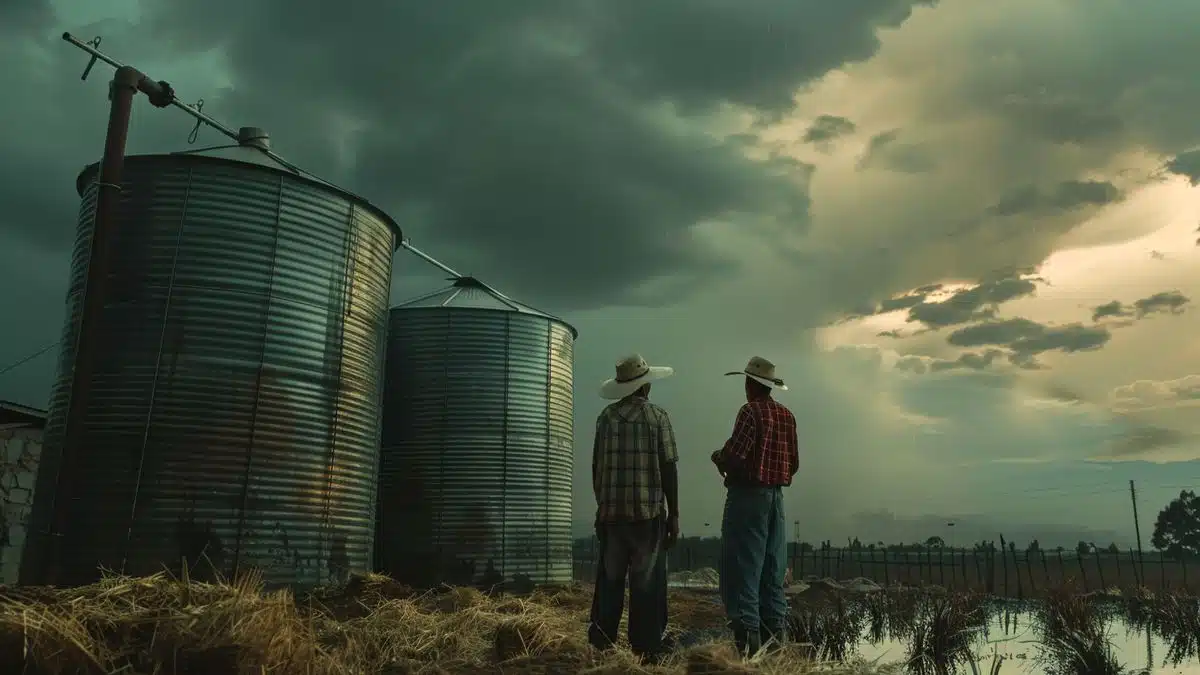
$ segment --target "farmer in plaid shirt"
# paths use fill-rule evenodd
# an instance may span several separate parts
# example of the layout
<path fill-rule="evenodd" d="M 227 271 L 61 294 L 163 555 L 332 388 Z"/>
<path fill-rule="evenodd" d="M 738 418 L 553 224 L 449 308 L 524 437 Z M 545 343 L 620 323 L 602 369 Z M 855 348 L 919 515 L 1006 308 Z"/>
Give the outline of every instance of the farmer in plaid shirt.
<path fill-rule="evenodd" d="M 732 435 L 722 448 L 713 453 L 712 460 L 725 480 L 727 495 L 723 517 L 720 592 L 739 652 L 752 655 L 765 645 L 772 649 L 781 645 L 785 637 L 788 608 L 784 587 L 787 570 L 786 545 L 786 522 L 783 505 L 782 488 L 791 484 L 799 463 L 796 421 L 790 410 L 772 398 L 772 390 L 787 390 L 785 383 L 775 375 L 775 365 L 760 357 L 753 357 L 744 369 L 726 375 L 744 375 L 747 402 L 739 410 Z"/>
<path fill-rule="evenodd" d="M 624 607 L 625 579 L 629 577 L 629 605 L 628 638 L 632 651 L 647 661 L 661 655 L 667 620 L 666 550 L 679 538 L 677 452 L 673 430 L 666 411 L 648 401 L 651 382 L 674 374 L 670 367 L 650 367 L 640 355 L 632 355 L 616 363 L 616 377 L 602 384 L 601 397 L 616 400 L 598 415 L 593 451 L 592 475 L 597 507 L 595 526 L 599 544 L 599 557 L 589 630 L 589 642 L 600 650 L 613 646 Z"/>

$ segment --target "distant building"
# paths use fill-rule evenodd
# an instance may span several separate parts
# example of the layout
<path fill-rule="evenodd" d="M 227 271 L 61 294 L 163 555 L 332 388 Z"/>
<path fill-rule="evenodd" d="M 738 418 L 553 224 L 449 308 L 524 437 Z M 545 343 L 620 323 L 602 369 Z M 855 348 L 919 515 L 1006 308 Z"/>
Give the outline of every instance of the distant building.
<path fill-rule="evenodd" d="M 46 411 L 0 400 L 0 584 L 16 584 L 24 546 L 29 512 L 32 505 L 35 480 L 41 454 L 46 416 Z"/>

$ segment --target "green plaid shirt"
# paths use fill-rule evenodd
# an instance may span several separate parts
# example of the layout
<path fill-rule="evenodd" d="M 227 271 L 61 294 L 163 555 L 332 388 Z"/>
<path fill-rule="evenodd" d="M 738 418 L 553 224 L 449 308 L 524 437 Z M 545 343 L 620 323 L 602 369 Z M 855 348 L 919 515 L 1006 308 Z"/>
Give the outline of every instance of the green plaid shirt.
<path fill-rule="evenodd" d="M 597 506 L 597 521 L 603 523 L 630 522 L 648 520 L 665 514 L 666 505 L 660 464 L 678 462 L 676 442 L 669 417 L 665 410 L 638 396 L 631 396 L 608 405 L 598 416 L 593 449 L 593 485 Z"/>

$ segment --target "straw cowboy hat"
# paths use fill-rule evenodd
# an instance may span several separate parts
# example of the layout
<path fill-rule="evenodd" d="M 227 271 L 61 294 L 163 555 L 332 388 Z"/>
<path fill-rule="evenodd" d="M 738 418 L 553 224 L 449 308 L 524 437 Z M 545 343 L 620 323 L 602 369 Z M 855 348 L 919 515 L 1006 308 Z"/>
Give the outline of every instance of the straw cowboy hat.
<path fill-rule="evenodd" d="M 601 387 L 600 394 L 601 398 L 616 400 L 621 399 L 633 393 L 643 385 L 649 382 L 670 377 L 674 372 L 673 368 L 662 366 L 650 366 L 640 354 L 633 354 L 622 359 L 615 364 L 615 377 L 604 382 Z"/>
<path fill-rule="evenodd" d="M 766 359 L 758 356 L 753 356 L 742 371 L 727 372 L 726 376 L 735 375 L 744 375 L 770 388 L 784 391 L 789 390 L 783 380 L 776 377 L 775 365 Z"/>

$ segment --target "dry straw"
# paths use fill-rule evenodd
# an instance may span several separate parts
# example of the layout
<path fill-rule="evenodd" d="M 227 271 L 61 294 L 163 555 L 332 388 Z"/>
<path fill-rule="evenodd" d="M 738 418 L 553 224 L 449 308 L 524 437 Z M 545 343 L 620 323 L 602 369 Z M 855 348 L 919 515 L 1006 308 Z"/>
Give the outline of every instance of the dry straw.
<path fill-rule="evenodd" d="M 31 675 L 101 674 L 256 675 L 400 675 L 406 673 L 712 673 L 883 672 L 862 664 L 833 667 L 804 661 L 800 646 L 741 662 L 724 643 L 688 648 L 660 666 L 644 667 L 625 649 L 599 654 L 583 641 L 590 599 L 588 589 L 577 586 L 540 590 L 527 597 L 489 596 L 468 587 L 418 594 L 380 575 L 356 579 L 346 586 L 298 598 L 288 591 L 264 591 L 259 579 L 246 576 L 233 583 L 203 583 L 161 574 L 143 578 L 110 576 L 93 585 L 75 589 L 8 588 L 0 591 L 0 673 L 27 673 Z M 707 599 L 681 594 L 673 599 L 672 615 L 708 622 L 717 620 Z"/>

